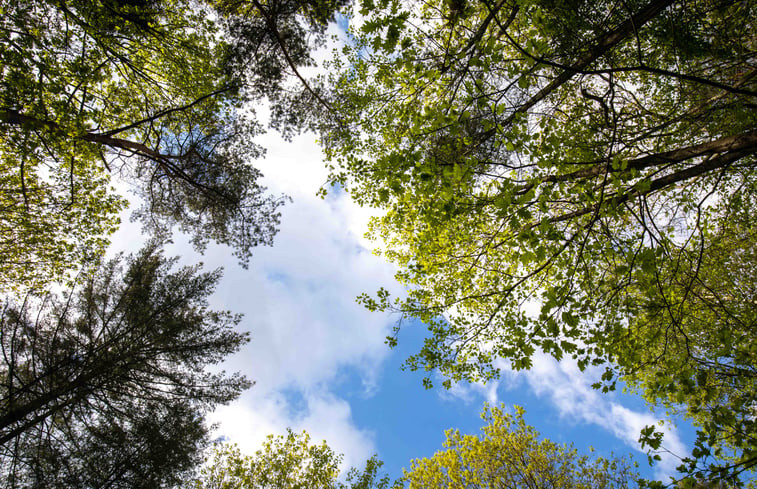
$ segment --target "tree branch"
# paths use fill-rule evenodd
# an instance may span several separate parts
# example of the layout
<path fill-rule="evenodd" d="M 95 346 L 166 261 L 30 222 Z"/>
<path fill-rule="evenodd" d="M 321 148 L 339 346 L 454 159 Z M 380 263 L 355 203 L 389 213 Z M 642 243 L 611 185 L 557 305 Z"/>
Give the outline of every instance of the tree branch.
<path fill-rule="evenodd" d="M 115 129 L 99 134 L 106 136 L 111 136 L 137 127 L 146 123 L 152 122 L 158 119 L 175 112 L 185 111 L 212 97 L 231 90 L 233 88 L 229 86 L 216 90 L 201 97 L 188 104 L 181 106 L 163 110 L 141 120 L 120 128 Z"/>
<path fill-rule="evenodd" d="M 673 0 L 653 0 L 645 8 L 599 39 L 589 51 L 579 58 L 575 64 L 563 70 L 558 76 L 510 114 L 502 124 L 506 126 L 512 123 L 518 114 L 525 113 L 531 108 L 592 63 L 605 54 L 630 34 L 657 15 L 673 3 Z M 503 33 L 512 41 L 505 29 Z"/>
<path fill-rule="evenodd" d="M 264 8 L 258 0 L 252 0 L 253 5 L 257 8 L 266 21 L 266 22 L 274 35 L 279 46 L 289 66 L 295 75 L 301 82 L 307 91 L 325 108 L 333 115 L 339 116 L 327 101 L 326 101 L 312 88 L 304 77 L 300 73 L 290 55 L 283 39 L 274 20 Z"/>
<path fill-rule="evenodd" d="M 657 153 L 634 159 L 628 160 L 626 169 L 642 170 L 650 167 L 664 164 L 677 163 L 696 157 L 708 156 L 728 152 L 757 151 L 757 130 L 751 130 L 744 133 L 725 137 L 691 146 L 665 152 Z M 561 175 L 551 175 L 541 178 L 536 182 L 521 186 L 514 193 L 522 194 L 527 192 L 536 186 L 546 183 L 553 183 L 570 181 L 582 178 L 590 178 L 608 172 L 615 172 L 623 170 L 610 168 L 608 158 L 585 163 L 594 166 Z"/>
<path fill-rule="evenodd" d="M 174 164 L 171 160 L 180 159 L 187 155 L 167 155 L 159 152 L 142 143 L 135 142 L 127 139 L 113 137 L 106 133 L 98 133 L 86 132 L 82 134 L 71 136 L 62 126 L 55 122 L 40 119 L 26 115 L 12 109 L 0 110 L 0 123 L 4 123 L 38 130 L 42 130 L 54 135 L 76 139 L 83 141 L 99 144 L 113 148 L 127 151 L 155 162 L 166 174 L 174 176 L 186 182 L 193 187 L 205 193 L 210 193 L 229 201 L 228 197 L 216 189 L 198 182 Z"/>
<path fill-rule="evenodd" d="M 549 218 L 548 221 L 553 223 L 566 221 L 598 210 L 600 206 L 609 205 L 611 206 L 623 203 L 633 198 L 640 197 L 669 186 L 701 175 L 712 171 L 719 168 L 724 168 L 744 157 L 755 153 L 755 148 L 748 149 L 736 152 L 729 152 L 713 158 L 708 159 L 699 164 L 651 181 L 649 189 L 642 191 L 633 191 L 610 198 L 604 202 L 595 204 L 569 213 Z"/>

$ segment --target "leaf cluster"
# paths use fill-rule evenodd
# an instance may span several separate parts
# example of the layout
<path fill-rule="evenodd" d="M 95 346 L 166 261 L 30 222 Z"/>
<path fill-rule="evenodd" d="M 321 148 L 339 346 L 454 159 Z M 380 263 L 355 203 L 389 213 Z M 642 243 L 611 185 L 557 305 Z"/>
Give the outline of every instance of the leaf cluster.
<path fill-rule="evenodd" d="M 283 489 L 386 489 L 388 485 L 388 478 L 379 476 L 379 471 L 382 464 L 375 456 L 368 460 L 363 471 L 353 468 L 347 472 L 346 482 L 338 481 L 342 456 L 335 453 L 324 441 L 319 444 L 312 444 L 308 432 L 296 433 L 289 428 L 285 436 L 277 436 L 269 435 L 261 448 L 252 455 L 243 455 L 237 446 L 224 443 L 215 445 L 212 456 L 201 470 L 198 477 L 183 487 L 187 489 L 261 489 L 273 487 Z"/>
<path fill-rule="evenodd" d="M 424 321 L 430 331 L 421 350 L 408 360 L 408 367 L 441 371 L 449 383 L 460 380 L 485 381 L 498 376 L 497 359 L 506 359 L 512 369 L 530 368 L 536 350 L 575 361 L 581 369 L 604 367 L 605 373 L 596 387 L 608 392 L 621 377 L 652 401 L 695 420 L 714 457 L 703 471 L 723 480 L 755 466 L 753 412 L 755 388 L 751 278 L 753 237 L 747 217 L 753 210 L 757 139 L 754 17 L 756 2 L 598 1 L 482 0 L 473 2 L 364 2 L 365 23 L 355 30 L 348 63 L 334 73 L 334 103 L 342 117 L 340 123 L 324 123 L 323 145 L 331 161 L 332 181 L 348 189 L 358 202 L 387 211 L 373 221 L 371 235 L 385 245 L 382 254 L 400 266 L 397 279 L 408 287 L 407 299 L 362 297 L 369 308 L 398 312 L 403 319 Z M 690 475 L 699 470 L 693 464 L 682 468 Z M 705 451 L 692 456 L 702 463 Z"/>
<path fill-rule="evenodd" d="M 557 444 L 545 439 L 540 439 L 538 432 L 524 422 L 524 410 L 516 405 L 514 414 L 507 413 L 503 407 L 490 407 L 486 406 L 481 416 L 486 422 L 481 435 L 462 435 L 456 430 L 451 430 L 446 433 L 445 449 L 428 458 L 414 460 L 411 469 L 404 474 L 403 483 L 408 489 L 453 487 L 490 489 L 497 488 L 524 489 L 558 488 L 573 489 L 628 488 L 634 483 L 637 475 L 627 461 L 621 458 L 590 457 L 586 455 L 579 455 L 575 448 Z"/>

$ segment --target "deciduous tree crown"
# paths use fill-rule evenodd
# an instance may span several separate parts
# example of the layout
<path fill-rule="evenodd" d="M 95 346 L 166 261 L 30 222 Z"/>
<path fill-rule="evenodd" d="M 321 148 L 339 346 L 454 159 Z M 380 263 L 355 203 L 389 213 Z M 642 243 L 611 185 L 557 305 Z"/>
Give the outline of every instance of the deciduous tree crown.
<path fill-rule="evenodd" d="M 411 368 L 439 369 L 451 381 L 496 378 L 495 358 L 506 358 L 514 369 L 529 368 L 537 348 L 558 358 L 573 357 L 580 367 L 605 365 L 602 389 L 612 389 L 619 375 L 650 399 L 687 414 L 702 428 L 702 444 L 683 467 L 687 472 L 714 471 L 726 479 L 757 463 L 754 411 L 757 396 L 754 263 L 757 129 L 757 5 L 754 1 L 666 0 L 602 1 L 500 0 L 405 2 L 367 0 L 361 3 L 363 19 L 348 50 L 349 60 L 335 67 L 333 103 L 343 118 L 325 125 L 323 142 L 331 160 L 333 182 L 345 186 L 359 202 L 386 209 L 386 215 L 373 221 L 372 234 L 387 244 L 383 254 L 400 266 L 397 278 L 409 287 L 407 300 L 394 301 L 384 292 L 362 299 L 369 308 L 395 311 L 428 324 L 429 335 L 421 351 L 407 360 Z M 709 460 L 732 457 L 722 472 Z"/>

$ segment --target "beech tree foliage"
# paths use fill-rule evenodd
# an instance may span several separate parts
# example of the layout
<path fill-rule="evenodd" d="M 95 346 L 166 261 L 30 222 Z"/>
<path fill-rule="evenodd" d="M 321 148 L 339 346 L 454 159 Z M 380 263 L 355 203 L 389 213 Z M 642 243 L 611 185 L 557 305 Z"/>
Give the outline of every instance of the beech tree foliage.
<path fill-rule="evenodd" d="M 481 416 L 487 423 L 482 429 L 482 435 L 462 435 L 456 430 L 447 431 L 443 450 L 436 452 L 432 457 L 414 460 L 409 471 L 404 473 L 403 486 L 409 489 L 439 489 L 453 487 L 463 489 L 494 488 L 523 489 L 625 489 L 634 486 L 638 475 L 627 461 L 621 458 L 590 457 L 586 455 L 579 455 L 575 448 L 560 445 L 539 437 L 539 433 L 524 421 L 522 408 L 516 406 L 514 415 L 504 412 L 502 408 L 485 408 Z"/>
<path fill-rule="evenodd" d="M 198 477 L 183 487 L 187 489 L 366 489 L 387 489 L 388 479 L 378 475 L 382 463 L 374 457 L 368 460 L 363 472 L 354 468 L 347 472 L 346 483 L 338 480 L 342 456 L 337 454 L 324 442 L 313 445 L 307 432 L 296 433 L 289 429 L 286 436 L 277 436 L 269 435 L 262 448 L 253 455 L 243 455 L 235 445 L 223 444 L 215 445 L 212 456 L 202 468 Z"/>
<path fill-rule="evenodd" d="M 239 316 L 208 309 L 207 298 L 220 276 L 220 272 L 199 273 L 197 266 L 171 270 L 176 259 L 165 259 L 154 244 L 132 257 L 115 259 L 102 265 L 74 290 L 61 296 L 27 297 L 24 302 L 5 301 L 0 316 L 0 479 L 2 487 L 154 488 L 175 486 L 200 464 L 209 436 L 203 415 L 215 406 L 235 399 L 251 383 L 239 374 L 211 373 L 205 367 L 219 363 L 248 340 L 248 334 L 235 331 Z"/>
<path fill-rule="evenodd" d="M 499 375 L 494 360 L 504 358 L 516 369 L 528 369 L 537 348 L 559 359 L 572 356 L 581 368 L 605 366 L 605 373 L 596 387 L 609 391 L 620 377 L 650 400 L 690 417 L 701 429 L 697 447 L 680 469 L 729 481 L 756 464 L 757 346 L 755 339 L 755 225 L 757 125 L 757 3 L 753 1 L 602 0 L 454 0 L 419 2 L 364 0 L 347 61 L 335 63 L 333 105 L 342 118 L 325 122 L 323 141 L 332 165 L 332 183 L 346 187 L 359 202 L 384 209 L 387 214 L 373 221 L 372 234 L 387 244 L 383 254 L 401 267 L 396 277 L 409 288 L 407 299 L 395 300 L 384 291 L 362 298 L 368 308 L 395 311 L 404 319 L 420 319 L 430 330 L 422 350 L 407 360 L 410 368 L 437 369 L 450 381 L 486 381 Z M 659 446 L 659 439 L 645 436 L 643 442 Z"/>
<path fill-rule="evenodd" d="M 282 197 L 267 195 L 258 182 L 260 173 L 249 163 L 263 151 L 253 140 L 264 129 L 255 117 L 255 105 L 264 99 L 272 103 L 272 124 L 290 132 L 303 122 L 303 104 L 310 106 L 317 93 L 307 83 L 296 86 L 286 81 L 311 61 L 310 49 L 324 40 L 325 27 L 342 0 L 206 1 L 171 0 L 93 1 L 32 0 L 0 3 L 0 245 L 0 287 L 41 286 L 101 253 L 126 201 L 112 186 L 117 183 L 138 193 L 145 205 L 134 213 L 150 231 L 166 234 L 173 226 L 193 236 L 193 243 L 201 250 L 210 240 L 232 246 L 244 265 L 256 245 L 270 244 L 276 231 Z"/>

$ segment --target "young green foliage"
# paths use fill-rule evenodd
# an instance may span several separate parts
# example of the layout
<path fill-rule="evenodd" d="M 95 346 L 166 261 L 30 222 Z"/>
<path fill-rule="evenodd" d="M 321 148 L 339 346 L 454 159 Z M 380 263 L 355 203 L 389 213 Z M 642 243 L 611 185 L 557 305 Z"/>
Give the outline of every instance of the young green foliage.
<path fill-rule="evenodd" d="M 372 235 L 386 245 L 383 254 L 401 267 L 396 277 L 409 288 L 407 299 L 395 301 L 382 291 L 377 298 L 363 297 L 368 308 L 394 311 L 427 324 L 430 331 L 422 350 L 407 360 L 410 368 L 437 369 L 450 381 L 492 379 L 498 375 L 495 360 L 504 357 L 514 369 L 530 368 L 534 351 L 541 350 L 559 359 L 571 356 L 581 368 L 603 365 L 608 369 L 597 388 L 612 390 L 618 377 L 643 391 L 647 398 L 691 417 L 702 429 L 703 443 L 712 443 L 714 459 L 696 455 L 687 472 L 709 471 L 725 481 L 757 463 L 753 408 L 757 404 L 753 274 L 755 235 L 748 218 L 757 197 L 755 154 L 757 150 L 756 2 L 658 0 L 606 1 L 496 0 L 409 2 L 364 2 L 364 23 L 355 30 L 348 61 L 335 74 L 334 104 L 342 118 L 324 123 L 323 142 L 332 164 L 332 180 L 348 189 L 358 201 L 387 211 L 373 222 Z"/>
<path fill-rule="evenodd" d="M 389 480 L 385 477 L 379 478 L 378 471 L 383 464 L 374 457 L 367 461 L 365 469 L 361 472 L 354 468 L 348 472 L 345 483 L 337 479 L 342 456 L 335 454 L 325 441 L 320 444 L 311 444 L 310 438 L 307 432 L 295 433 L 290 429 L 285 437 L 269 435 L 262 448 L 253 455 L 243 455 L 235 445 L 219 444 L 214 447 L 212 458 L 200 470 L 199 477 L 183 487 L 187 489 L 372 489 L 386 489 Z"/>
<path fill-rule="evenodd" d="M 514 415 L 509 414 L 502 408 L 485 407 L 481 417 L 488 423 L 482 429 L 482 436 L 462 435 L 456 430 L 447 431 L 443 450 L 436 453 L 430 458 L 413 460 L 411 469 L 405 472 L 403 483 L 407 489 L 439 489 L 451 487 L 470 489 L 495 489 L 499 488 L 518 489 L 624 489 L 632 486 L 637 475 L 624 459 L 615 458 L 609 459 L 579 455 L 576 449 L 540 438 L 536 430 L 524 422 L 524 410 L 516 405 Z"/>

